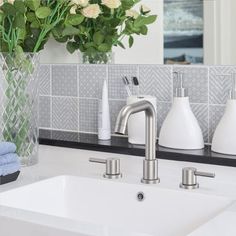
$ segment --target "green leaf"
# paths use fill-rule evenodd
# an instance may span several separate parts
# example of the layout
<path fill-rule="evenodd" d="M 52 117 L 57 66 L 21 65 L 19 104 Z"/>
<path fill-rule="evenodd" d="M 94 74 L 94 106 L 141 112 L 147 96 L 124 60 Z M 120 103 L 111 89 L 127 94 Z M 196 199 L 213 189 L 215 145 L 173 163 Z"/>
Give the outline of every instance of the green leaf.
<path fill-rule="evenodd" d="M 132 47 L 134 42 L 134 39 L 131 35 L 129 38 L 129 47 L 131 48 Z"/>
<path fill-rule="evenodd" d="M 1 9 L 4 13 L 4 14 L 8 15 L 15 16 L 17 11 L 16 10 L 12 4 L 8 3 L 4 3 L 1 8 Z"/>
<path fill-rule="evenodd" d="M 126 49 L 123 43 L 119 41 L 118 40 L 117 45 L 119 45 L 121 48 Z"/>
<path fill-rule="evenodd" d="M 97 46 L 92 42 L 87 42 L 89 43 L 85 43 L 84 46 L 86 49 L 93 47 L 93 48 Z"/>
<path fill-rule="evenodd" d="M 101 52 L 109 52 L 111 49 L 111 45 L 104 43 L 98 46 L 98 50 Z"/>
<path fill-rule="evenodd" d="M 24 2 L 20 0 L 16 0 L 14 3 L 15 10 L 16 8 L 17 10 L 17 11 L 23 14 L 26 12 L 26 8 Z"/>
<path fill-rule="evenodd" d="M 105 38 L 103 34 L 99 31 L 97 32 L 93 35 L 93 40 L 95 44 L 99 45 L 103 43 Z"/>
<path fill-rule="evenodd" d="M 146 25 L 154 23 L 156 21 L 157 17 L 156 15 L 153 15 L 149 16 L 146 17 L 144 16 L 139 16 L 134 22 L 134 27 L 143 27 L 141 26 Z"/>
<path fill-rule="evenodd" d="M 68 42 L 66 47 L 68 51 L 72 54 L 73 53 L 77 50 L 78 50 L 79 46 L 74 42 Z"/>
<path fill-rule="evenodd" d="M 157 15 L 151 15 L 144 18 L 146 19 L 144 21 L 145 25 L 151 24 L 155 22 L 157 18 Z"/>
<path fill-rule="evenodd" d="M 25 28 L 23 29 L 19 29 L 19 40 L 24 40 L 26 36 L 26 29 Z"/>
<path fill-rule="evenodd" d="M 71 36 L 76 35 L 80 33 L 79 29 L 76 28 L 72 26 L 69 26 L 65 27 L 65 28 L 62 33 L 63 36 Z"/>
<path fill-rule="evenodd" d="M 35 11 L 39 8 L 40 4 L 40 0 L 25 0 L 26 7 L 27 5 L 31 10 Z"/>
<path fill-rule="evenodd" d="M 124 0 L 126 1 L 123 0 L 122 3 L 122 9 L 124 10 L 128 10 L 132 8 L 136 3 L 135 1 L 131 0 Z"/>
<path fill-rule="evenodd" d="M 25 51 L 30 52 L 32 52 L 36 43 L 34 39 L 30 37 L 26 38 L 25 42 L 24 40 Z"/>
<path fill-rule="evenodd" d="M 30 26 L 32 27 L 30 28 L 40 28 L 40 25 L 38 21 L 36 20 L 32 22 Z"/>
<path fill-rule="evenodd" d="M 28 21 L 31 22 L 38 20 L 37 19 L 35 13 L 31 12 L 28 12 L 26 15 Z"/>
<path fill-rule="evenodd" d="M 56 41 L 62 43 L 66 43 L 68 40 L 68 36 L 63 36 L 65 37 L 57 37 L 59 38 L 54 37 Z"/>
<path fill-rule="evenodd" d="M 19 28 L 24 29 L 25 27 L 25 20 L 24 15 L 20 14 L 17 14 L 14 20 L 13 25 L 15 28 Z"/>
<path fill-rule="evenodd" d="M 147 35 L 148 31 L 148 27 L 145 25 L 141 27 L 141 34 L 143 35 Z"/>
<path fill-rule="evenodd" d="M 2 23 L 4 16 L 3 12 L 0 11 L 0 23 Z"/>
<path fill-rule="evenodd" d="M 40 7 L 35 11 L 37 12 L 35 12 L 37 17 L 41 19 L 44 19 L 48 17 L 51 13 L 51 9 L 48 7 Z"/>
<path fill-rule="evenodd" d="M 84 20 L 84 16 L 82 15 L 77 14 L 75 15 L 69 15 L 66 22 L 67 23 L 74 26 L 81 24 Z"/>

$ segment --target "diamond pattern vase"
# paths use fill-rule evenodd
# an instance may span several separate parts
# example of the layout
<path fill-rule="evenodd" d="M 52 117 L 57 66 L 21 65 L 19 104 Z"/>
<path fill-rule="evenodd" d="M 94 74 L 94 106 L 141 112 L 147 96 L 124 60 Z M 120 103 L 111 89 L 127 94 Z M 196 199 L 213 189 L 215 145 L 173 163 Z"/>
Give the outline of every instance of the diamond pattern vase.
<path fill-rule="evenodd" d="M 39 54 L 21 53 L 16 54 L 2 53 L 0 55 L 0 140 L 9 141 L 15 143 L 17 147 L 17 153 L 21 160 L 22 165 L 32 165 L 37 163 L 38 159 L 38 85 L 37 74 L 39 62 Z"/>

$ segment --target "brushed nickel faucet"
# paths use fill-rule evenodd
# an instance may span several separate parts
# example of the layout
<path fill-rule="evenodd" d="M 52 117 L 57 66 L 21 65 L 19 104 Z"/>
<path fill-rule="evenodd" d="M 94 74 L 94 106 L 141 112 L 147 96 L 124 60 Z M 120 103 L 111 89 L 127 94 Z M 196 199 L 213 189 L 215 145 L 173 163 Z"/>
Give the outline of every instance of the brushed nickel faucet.
<path fill-rule="evenodd" d="M 158 161 L 156 158 L 156 114 L 155 109 L 151 103 L 147 101 L 143 100 L 143 101 L 138 102 L 124 106 L 118 115 L 115 130 L 116 133 L 124 135 L 125 133 L 129 117 L 133 114 L 144 111 L 145 112 L 146 120 L 146 141 L 145 154 L 145 158 L 143 162 L 143 177 L 141 180 L 142 183 L 148 184 L 152 184 L 159 183 L 158 172 Z"/>

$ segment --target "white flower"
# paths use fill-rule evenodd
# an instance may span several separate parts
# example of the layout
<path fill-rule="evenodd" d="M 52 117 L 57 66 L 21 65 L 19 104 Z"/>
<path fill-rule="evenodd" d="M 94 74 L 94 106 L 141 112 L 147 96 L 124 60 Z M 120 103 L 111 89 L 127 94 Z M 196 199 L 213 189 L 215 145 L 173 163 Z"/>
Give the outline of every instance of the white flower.
<path fill-rule="evenodd" d="M 76 11 L 78 7 L 75 5 L 73 6 L 72 6 L 70 10 L 70 14 L 76 14 Z"/>
<path fill-rule="evenodd" d="M 89 1 L 90 0 L 71 0 L 71 4 L 74 5 L 85 7 L 88 5 Z"/>
<path fill-rule="evenodd" d="M 3 4 L 3 0 L 0 0 L 0 6 L 4 5 Z"/>
<path fill-rule="evenodd" d="M 8 0 L 8 3 L 13 4 L 14 4 L 15 0 Z"/>
<path fill-rule="evenodd" d="M 120 5 L 121 7 L 121 1 L 119 0 L 102 0 L 102 4 L 106 6 L 111 9 L 115 9 L 119 7 Z"/>
<path fill-rule="evenodd" d="M 85 17 L 90 18 L 94 18 L 94 19 L 98 17 L 101 12 L 100 8 L 98 4 L 92 4 L 86 7 L 87 8 L 82 9 L 82 13 Z"/>
<path fill-rule="evenodd" d="M 131 9 L 130 10 L 126 10 L 126 15 L 127 17 L 131 17 L 135 19 L 137 19 L 139 15 L 140 14 L 136 11 Z"/>
<path fill-rule="evenodd" d="M 151 10 L 151 9 L 145 5 L 141 5 L 140 10 L 142 13 L 146 14 L 152 11 Z"/>

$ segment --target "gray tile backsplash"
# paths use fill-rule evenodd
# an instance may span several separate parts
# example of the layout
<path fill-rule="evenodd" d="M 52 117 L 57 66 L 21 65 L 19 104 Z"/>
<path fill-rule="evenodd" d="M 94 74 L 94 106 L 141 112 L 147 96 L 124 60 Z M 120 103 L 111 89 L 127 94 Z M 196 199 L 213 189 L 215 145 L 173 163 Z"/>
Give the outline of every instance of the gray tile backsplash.
<path fill-rule="evenodd" d="M 77 97 L 78 95 L 77 82 L 78 84 L 77 75 L 77 66 L 75 65 L 53 65 L 52 68 L 52 95 L 61 96 Z"/>
<path fill-rule="evenodd" d="M 157 101 L 168 102 L 172 101 L 172 67 L 168 66 L 157 66 L 153 65 L 147 66 L 144 65 L 139 67 L 140 88 L 140 93 L 142 94 L 146 94 L 150 95 L 155 96 L 157 97 Z"/>
<path fill-rule="evenodd" d="M 89 132 L 96 133 L 98 128 L 98 100 L 96 99 L 79 99 L 79 131 L 82 132 Z"/>
<path fill-rule="evenodd" d="M 213 104 L 225 104 L 229 96 L 229 89 L 230 91 L 232 85 L 232 81 L 229 73 L 236 72 L 234 67 L 227 67 L 219 66 L 217 67 L 211 67 L 209 71 L 209 95 L 210 103 Z"/>
<path fill-rule="evenodd" d="M 223 115 L 225 110 L 225 106 L 215 105 L 210 105 L 209 110 L 209 140 L 211 143 L 214 133 L 214 132 L 219 122 Z"/>
<path fill-rule="evenodd" d="M 191 103 L 208 103 L 208 95 L 209 91 L 208 78 L 208 67 L 198 66 L 193 67 L 189 66 L 182 67 L 180 66 L 175 66 L 172 71 L 180 71 L 184 73 L 183 82 L 184 87 L 187 88 Z M 178 86 L 178 82 L 174 77 L 173 81 L 174 85 L 174 91 L 177 86 Z"/>
<path fill-rule="evenodd" d="M 184 73 L 184 85 L 188 90 L 192 109 L 199 122 L 204 135 L 204 139 L 206 143 L 211 143 L 214 131 L 224 112 L 227 99 L 232 82 L 229 76 L 224 76 L 236 71 L 236 66 L 174 66 L 152 65 L 57 65 L 47 65 L 45 64 L 40 66 L 39 79 L 40 83 L 39 118 L 40 127 L 51 129 L 76 131 L 92 133 L 97 133 L 97 125 L 98 100 L 101 96 L 102 90 L 102 85 L 105 78 L 108 82 L 111 119 L 111 127 L 113 131 L 117 115 L 120 110 L 126 103 L 126 99 L 127 95 L 122 80 L 122 76 L 132 77 L 137 76 L 140 82 L 140 94 L 145 94 L 152 95 L 157 97 L 157 128 L 159 136 L 160 128 L 171 107 L 173 93 L 178 85 L 176 79 L 173 78 L 173 71 L 180 71 Z M 131 92 L 135 92 L 135 89 L 130 85 Z"/>
<path fill-rule="evenodd" d="M 40 68 L 38 76 L 39 76 L 39 91 L 40 95 L 50 95 L 51 89 L 51 75 L 50 71 L 51 69 L 50 65 L 42 65 Z"/>
<path fill-rule="evenodd" d="M 79 84 L 79 97 L 82 98 L 97 98 L 100 96 L 104 78 L 107 78 L 107 67 L 103 65 L 98 65 L 94 66 L 90 65 L 80 65 L 78 68 L 79 78 L 80 78 L 78 82 Z"/>
<path fill-rule="evenodd" d="M 69 130 L 72 131 L 78 130 L 78 98 L 62 97 L 52 97 L 52 128 L 55 129 Z"/>
<path fill-rule="evenodd" d="M 51 113 L 52 115 L 51 108 L 51 97 L 49 96 L 40 96 L 39 99 L 39 125 L 40 127 L 49 128 L 51 127 Z"/>
<path fill-rule="evenodd" d="M 108 71 L 109 89 L 109 98 L 114 99 L 126 99 L 127 96 L 122 79 L 123 76 L 128 76 L 126 77 L 130 78 L 133 76 L 138 76 L 138 66 L 132 65 L 112 65 L 108 67 Z M 131 86 L 131 90 L 132 92 L 132 88 Z"/>

